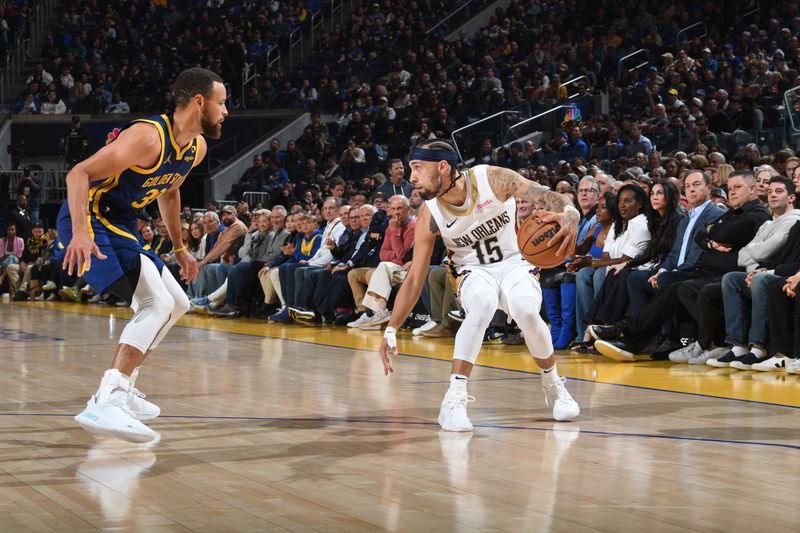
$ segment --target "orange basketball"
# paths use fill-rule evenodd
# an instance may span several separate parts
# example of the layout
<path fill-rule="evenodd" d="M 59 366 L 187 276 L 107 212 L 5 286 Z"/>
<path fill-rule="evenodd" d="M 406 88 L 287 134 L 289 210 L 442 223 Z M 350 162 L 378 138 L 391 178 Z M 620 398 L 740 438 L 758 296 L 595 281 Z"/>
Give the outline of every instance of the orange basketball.
<path fill-rule="evenodd" d="M 560 229 L 560 225 L 555 222 L 541 222 L 537 217 L 529 216 L 518 229 L 518 246 L 524 258 L 532 264 L 541 268 L 552 268 L 562 264 L 568 256 L 558 256 L 557 251 L 560 243 L 550 247 L 549 243 Z"/>

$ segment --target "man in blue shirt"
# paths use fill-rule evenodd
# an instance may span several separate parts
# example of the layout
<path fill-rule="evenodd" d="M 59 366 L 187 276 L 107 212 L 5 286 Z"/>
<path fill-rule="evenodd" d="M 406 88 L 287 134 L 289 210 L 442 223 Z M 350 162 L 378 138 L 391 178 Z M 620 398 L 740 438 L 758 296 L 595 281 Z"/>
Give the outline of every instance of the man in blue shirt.
<path fill-rule="evenodd" d="M 711 202 L 711 175 L 696 169 L 685 177 L 685 192 L 689 207 L 689 216 L 683 219 L 678 226 L 674 243 L 668 256 L 658 267 L 658 271 L 654 274 L 650 271 L 632 271 L 627 280 L 632 316 L 636 316 L 646 308 L 653 295 L 675 283 L 688 279 L 690 272 L 694 270 L 702 250 L 695 240 L 696 234 L 722 215 L 724 210 Z M 663 346 L 655 351 L 667 350 L 670 346 Z"/>

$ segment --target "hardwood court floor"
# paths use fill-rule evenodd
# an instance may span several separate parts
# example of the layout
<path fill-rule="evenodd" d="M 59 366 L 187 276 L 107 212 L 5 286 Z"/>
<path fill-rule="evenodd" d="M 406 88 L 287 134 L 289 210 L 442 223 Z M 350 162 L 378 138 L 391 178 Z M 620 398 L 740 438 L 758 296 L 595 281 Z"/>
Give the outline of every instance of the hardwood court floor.
<path fill-rule="evenodd" d="M 793 376 L 673 366 L 663 363 L 620 364 L 597 358 L 561 356 L 559 366 L 583 412 L 574 423 L 553 423 L 543 401 L 536 369 L 518 347 L 486 347 L 469 388 L 478 401 L 469 407 L 475 430 L 471 435 L 440 432 L 435 419 L 449 372 L 450 341 L 403 341 L 393 377 L 384 378 L 375 349 L 380 333 L 328 328 L 281 327 L 258 321 L 186 317 L 148 361 L 137 385 L 162 407 L 163 416 L 149 424 L 162 435 L 160 442 L 144 447 L 113 440 L 96 440 L 71 420 L 96 387 L 129 312 L 73 304 L 0 304 L 0 531 L 92 531 L 96 530 L 171 531 L 636 531 L 797 531 L 800 458 L 800 378 Z"/>

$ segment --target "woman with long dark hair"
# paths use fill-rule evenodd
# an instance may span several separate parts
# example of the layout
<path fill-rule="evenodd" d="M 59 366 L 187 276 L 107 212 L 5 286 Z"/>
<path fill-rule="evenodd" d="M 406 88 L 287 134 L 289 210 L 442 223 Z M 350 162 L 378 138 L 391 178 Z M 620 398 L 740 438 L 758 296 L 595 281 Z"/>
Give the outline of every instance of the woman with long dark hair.
<path fill-rule="evenodd" d="M 603 288 L 610 278 L 607 268 L 630 261 L 645 251 L 649 244 L 651 236 L 648 224 L 648 217 L 651 210 L 650 203 L 643 189 L 637 185 L 629 183 L 620 188 L 617 198 L 617 207 L 620 217 L 615 223 L 605 243 L 602 256 L 598 259 L 587 256 L 576 257 L 567 269 L 574 270 L 588 267 L 595 269 L 593 273 L 595 301 L 602 296 Z M 579 283 L 576 307 L 578 319 L 579 334 L 583 333 L 583 342 L 590 340 L 585 336 L 586 326 L 591 323 L 589 319 L 592 315 L 592 302 L 585 302 L 594 293 L 590 291 L 582 290 Z M 579 282 L 587 276 L 577 276 Z M 601 285 L 598 292 L 597 285 Z"/>
<path fill-rule="evenodd" d="M 627 284 L 627 276 L 634 270 L 643 270 L 654 271 L 669 253 L 676 237 L 677 226 L 686 214 L 680 204 L 680 195 L 676 186 L 668 181 L 662 180 L 653 184 L 650 194 L 649 205 L 650 209 L 644 210 L 650 237 L 648 246 L 637 256 L 609 267 L 607 277 L 600 293 L 593 303 L 588 319 L 588 324 L 606 324 L 615 323 L 625 316 L 629 303 Z"/>

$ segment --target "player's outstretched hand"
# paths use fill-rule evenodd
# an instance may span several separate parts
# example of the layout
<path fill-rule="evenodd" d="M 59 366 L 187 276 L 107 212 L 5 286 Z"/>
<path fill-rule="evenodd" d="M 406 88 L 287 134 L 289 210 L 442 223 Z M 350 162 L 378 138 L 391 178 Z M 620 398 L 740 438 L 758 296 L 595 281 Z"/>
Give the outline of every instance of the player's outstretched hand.
<path fill-rule="evenodd" d="M 188 283 L 195 282 L 199 271 L 198 265 L 196 259 L 186 250 L 175 255 L 176 261 L 180 267 L 180 277 Z"/>
<path fill-rule="evenodd" d="M 541 221 L 546 222 L 556 221 L 560 226 L 560 229 L 550 241 L 551 246 L 561 242 L 556 255 L 567 257 L 573 254 L 576 246 L 578 231 L 578 225 L 580 217 L 576 210 L 571 209 L 560 213 L 555 213 L 547 211 L 541 211 L 537 215 Z"/>
<path fill-rule="evenodd" d="M 68 245 L 63 263 L 64 270 L 71 276 L 74 272 L 79 277 L 91 268 L 91 256 L 93 255 L 102 260 L 108 258 L 99 249 L 99 248 L 88 233 L 81 234 L 75 234 Z"/>
<path fill-rule="evenodd" d="M 396 329 L 392 327 L 386 327 L 380 349 L 380 354 L 384 369 L 384 374 L 387 375 L 394 372 L 388 355 L 397 355 Z"/>

